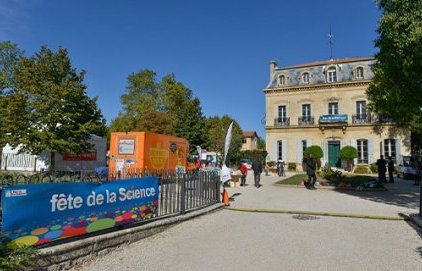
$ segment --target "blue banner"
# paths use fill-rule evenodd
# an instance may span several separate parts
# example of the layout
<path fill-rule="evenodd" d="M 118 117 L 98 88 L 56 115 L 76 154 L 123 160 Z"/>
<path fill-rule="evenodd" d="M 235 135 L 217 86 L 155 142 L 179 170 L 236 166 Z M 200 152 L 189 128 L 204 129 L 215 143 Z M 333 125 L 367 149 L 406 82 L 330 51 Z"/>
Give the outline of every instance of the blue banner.
<path fill-rule="evenodd" d="M 3 243 L 7 242 L 8 246 L 12 248 L 24 245 L 38 245 L 48 243 L 55 240 L 84 234 L 106 229 L 125 224 L 139 222 L 154 217 L 158 206 L 158 179 L 153 177 L 114 181 L 102 183 L 56 183 L 20 185 L 4 187 L 2 193 L 2 205 L 3 217 L 2 225 Z"/>
<path fill-rule="evenodd" d="M 338 123 L 347 123 L 348 121 L 348 115 L 346 114 L 334 114 L 330 115 L 321 115 L 319 119 L 319 123 L 321 124 Z"/>

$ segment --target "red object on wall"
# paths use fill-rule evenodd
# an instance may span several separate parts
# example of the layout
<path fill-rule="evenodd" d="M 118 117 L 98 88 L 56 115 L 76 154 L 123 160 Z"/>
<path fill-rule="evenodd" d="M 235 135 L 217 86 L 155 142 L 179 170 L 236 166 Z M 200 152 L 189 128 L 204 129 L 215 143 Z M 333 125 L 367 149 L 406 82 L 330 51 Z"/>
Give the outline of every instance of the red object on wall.
<path fill-rule="evenodd" d="M 95 150 L 91 150 L 93 151 L 90 151 L 78 154 L 75 154 L 67 152 L 63 154 L 63 160 L 70 161 L 96 161 L 97 159 L 97 151 Z"/>

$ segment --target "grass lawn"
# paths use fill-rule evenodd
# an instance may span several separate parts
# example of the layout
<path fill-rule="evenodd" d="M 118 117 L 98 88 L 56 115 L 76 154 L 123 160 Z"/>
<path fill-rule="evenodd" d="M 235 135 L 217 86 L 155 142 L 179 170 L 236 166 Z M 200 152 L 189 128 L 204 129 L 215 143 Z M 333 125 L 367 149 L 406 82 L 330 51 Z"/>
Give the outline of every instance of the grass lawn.
<path fill-rule="evenodd" d="M 335 187 L 342 182 L 349 184 L 353 187 L 356 187 L 363 183 L 364 183 L 372 179 L 374 177 L 362 175 L 352 175 L 350 176 L 343 176 L 337 179 L 330 180 L 328 181 L 330 185 Z M 276 184 L 297 185 L 299 185 L 303 180 L 307 180 L 307 178 L 308 178 L 306 174 L 297 174 L 290 177 L 280 181 L 276 182 Z M 321 177 L 318 176 L 317 179 L 321 181 Z"/>
<path fill-rule="evenodd" d="M 297 174 L 288 178 L 281 180 L 275 183 L 278 184 L 296 185 L 299 185 L 305 178 L 305 180 L 307 179 L 307 175 L 305 174 Z"/>

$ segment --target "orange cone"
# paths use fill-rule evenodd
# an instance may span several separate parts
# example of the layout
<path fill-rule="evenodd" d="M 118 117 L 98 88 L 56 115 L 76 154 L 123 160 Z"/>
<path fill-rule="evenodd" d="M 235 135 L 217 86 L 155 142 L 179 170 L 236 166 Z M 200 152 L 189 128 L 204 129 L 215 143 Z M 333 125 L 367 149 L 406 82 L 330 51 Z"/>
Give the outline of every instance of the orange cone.
<path fill-rule="evenodd" d="M 227 191 L 225 190 L 227 189 L 223 189 L 222 198 L 223 196 L 222 201 L 225 205 L 226 206 L 230 206 L 229 197 L 229 195 Z"/>

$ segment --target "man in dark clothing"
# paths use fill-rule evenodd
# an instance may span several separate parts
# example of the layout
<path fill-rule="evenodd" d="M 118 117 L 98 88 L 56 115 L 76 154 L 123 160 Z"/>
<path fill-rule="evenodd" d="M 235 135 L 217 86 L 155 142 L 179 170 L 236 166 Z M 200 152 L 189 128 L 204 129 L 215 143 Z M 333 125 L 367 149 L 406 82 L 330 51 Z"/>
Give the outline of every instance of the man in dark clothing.
<path fill-rule="evenodd" d="M 316 162 L 311 153 L 308 158 L 305 161 L 306 166 L 306 170 L 308 177 L 308 181 L 307 185 L 304 185 L 309 189 L 315 189 L 316 176 L 315 172 L 316 168 Z"/>
<path fill-rule="evenodd" d="M 393 175 L 394 169 L 394 162 L 391 156 L 389 156 L 388 161 L 387 167 L 389 176 L 389 181 L 390 183 L 394 183 L 394 179 Z"/>
<path fill-rule="evenodd" d="M 378 159 L 376 163 L 378 172 L 378 181 L 381 182 L 387 182 L 386 177 L 386 167 L 387 163 L 383 156 L 384 155 L 380 155 L 380 159 Z"/>
<path fill-rule="evenodd" d="M 252 169 L 254 173 L 254 177 L 255 187 L 259 188 L 261 186 L 260 183 L 260 176 L 263 170 L 263 168 L 262 163 L 257 160 L 255 160 L 252 164 Z"/>

